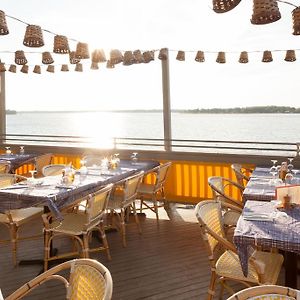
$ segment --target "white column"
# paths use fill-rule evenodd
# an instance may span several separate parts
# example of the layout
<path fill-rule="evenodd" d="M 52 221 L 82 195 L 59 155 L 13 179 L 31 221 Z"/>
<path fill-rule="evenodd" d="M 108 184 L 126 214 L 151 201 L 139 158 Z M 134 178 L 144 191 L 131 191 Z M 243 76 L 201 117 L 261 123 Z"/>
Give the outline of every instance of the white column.
<path fill-rule="evenodd" d="M 171 115 L 170 94 L 170 89 L 169 68 L 169 53 L 167 49 L 167 59 L 165 60 L 161 60 L 162 68 L 162 78 L 163 100 L 163 112 L 164 132 L 164 136 L 165 141 L 164 143 L 166 152 L 167 151 L 171 151 L 172 146 L 170 140 L 172 139 L 171 124 Z"/>

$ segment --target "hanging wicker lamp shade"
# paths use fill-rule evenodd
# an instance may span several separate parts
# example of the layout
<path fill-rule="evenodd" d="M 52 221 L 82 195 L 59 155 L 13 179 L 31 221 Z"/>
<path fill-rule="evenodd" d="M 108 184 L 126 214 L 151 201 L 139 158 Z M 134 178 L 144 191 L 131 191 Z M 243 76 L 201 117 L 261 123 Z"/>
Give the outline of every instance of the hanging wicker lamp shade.
<path fill-rule="evenodd" d="M 41 74 L 41 66 L 39 65 L 35 65 L 33 72 L 33 73 L 40 74 Z"/>
<path fill-rule="evenodd" d="M 296 57 L 295 50 L 287 50 L 286 52 L 285 61 L 292 62 L 296 61 Z"/>
<path fill-rule="evenodd" d="M 16 65 L 12 64 L 11 64 L 8 71 L 14 73 L 16 73 L 16 68 L 17 70 Z"/>
<path fill-rule="evenodd" d="M 123 61 L 123 65 L 128 66 L 133 64 L 135 60 L 132 51 L 125 51 L 124 54 Z"/>
<path fill-rule="evenodd" d="M 75 71 L 78 72 L 83 72 L 83 65 L 81 63 L 77 63 L 75 67 Z"/>
<path fill-rule="evenodd" d="M 64 72 L 68 72 L 69 70 L 69 68 L 67 64 L 63 64 L 61 68 L 61 71 Z"/>
<path fill-rule="evenodd" d="M 135 50 L 134 52 L 133 50 L 134 62 L 136 64 L 144 63 L 144 58 L 142 53 L 141 50 Z"/>
<path fill-rule="evenodd" d="M 94 70 L 98 70 L 99 68 L 99 63 L 97 62 L 92 62 L 90 69 Z"/>
<path fill-rule="evenodd" d="M 154 61 L 154 51 L 145 51 L 143 54 L 143 58 L 145 63 L 149 63 L 150 61 Z"/>
<path fill-rule="evenodd" d="M 263 55 L 262 62 L 272 62 L 273 60 L 271 51 L 265 50 L 267 51 L 264 51 Z"/>
<path fill-rule="evenodd" d="M 5 35 L 9 34 L 9 32 L 6 20 L 5 14 L 1 9 L 0 11 L 0 35 Z"/>
<path fill-rule="evenodd" d="M 105 54 L 103 49 L 97 49 L 92 52 L 92 62 L 101 63 L 101 62 L 105 62 L 107 61 L 106 58 Z"/>
<path fill-rule="evenodd" d="M 226 63 L 226 59 L 225 52 L 218 52 L 218 55 L 216 61 L 218 63 Z"/>
<path fill-rule="evenodd" d="M 183 61 L 185 61 L 185 52 L 180 50 L 179 50 L 176 57 L 176 60 Z"/>
<path fill-rule="evenodd" d="M 44 43 L 42 31 L 41 27 L 37 25 L 28 25 L 26 28 L 25 37 L 24 35 L 23 45 L 27 46 L 28 47 L 40 47 L 44 46 Z"/>
<path fill-rule="evenodd" d="M 4 63 L 0 63 L 0 72 L 5 72 L 6 70 L 5 64 Z"/>
<path fill-rule="evenodd" d="M 47 72 L 54 73 L 55 71 L 55 66 L 53 65 L 48 65 L 47 69 L 46 70 Z"/>
<path fill-rule="evenodd" d="M 196 58 L 195 56 L 195 61 L 200 62 L 204 62 L 205 60 L 204 52 L 202 51 L 197 51 Z"/>
<path fill-rule="evenodd" d="M 160 51 L 158 57 L 160 60 L 167 60 L 168 58 L 168 52 L 167 48 L 164 48 L 160 49 Z"/>
<path fill-rule="evenodd" d="M 42 55 L 42 63 L 45 64 L 50 64 L 54 63 L 54 60 L 50 52 L 43 52 Z"/>
<path fill-rule="evenodd" d="M 29 69 L 28 65 L 26 65 L 24 64 L 21 69 L 20 71 L 23 73 L 27 74 Z"/>
<path fill-rule="evenodd" d="M 227 12 L 231 10 L 237 6 L 240 2 L 242 0 L 213 0 L 213 10 L 217 13 L 222 13 Z"/>
<path fill-rule="evenodd" d="M 59 54 L 66 54 L 70 52 L 70 50 L 67 37 L 62 35 L 56 35 L 54 38 L 54 43 L 53 52 Z"/>
<path fill-rule="evenodd" d="M 107 60 L 106 68 L 112 69 L 116 67 L 115 66 L 110 60 Z"/>
<path fill-rule="evenodd" d="M 70 53 L 69 51 L 69 58 L 70 64 L 76 64 L 80 62 L 80 59 L 76 58 L 75 55 L 75 51 L 71 51 Z"/>
<path fill-rule="evenodd" d="M 242 51 L 240 54 L 239 63 L 247 63 L 249 62 L 248 57 L 248 52 L 246 51 Z"/>
<path fill-rule="evenodd" d="M 274 22 L 280 19 L 281 15 L 279 10 L 278 5 L 276 0 L 253 0 L 253 12 L 251 20 L 251 23 L 256 25 L 267 24 Z"/>
<path fill-rule="evenodd" d="M 300 7 L 295 8 L 292 12 L 293 24 L 293 34 L 296 35 L 300 35 Z"/>
<path fill-rule="evenodd" d="M 116 49 L 114 49 L 110 51 L 110 62 L 115 65 L 115 64 L 119 64 L 119 63 L 123 62 L 123 56 L 120 50 Z"/>
<path fill-rule="evenodd" d="M 78 42 L 76 48 L 75 54 L 75 58 L 80 59 L 86 59 L 90 58 L 89 50 L 88 45 L 87 43 Z"/>
<path fill-rule="evenodd" d="M 17 50 L 15 53 L 15 63 L 19 65 L 24 65 L 28 63 L 26 62 L 28 62 L 26 58 L 23 50 Z"/>

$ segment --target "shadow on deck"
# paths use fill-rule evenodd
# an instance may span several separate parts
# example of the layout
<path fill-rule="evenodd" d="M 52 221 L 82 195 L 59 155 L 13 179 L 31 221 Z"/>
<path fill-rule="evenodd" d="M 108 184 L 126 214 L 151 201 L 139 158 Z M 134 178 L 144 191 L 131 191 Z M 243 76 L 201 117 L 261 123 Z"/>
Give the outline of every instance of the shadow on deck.
<path fill-rule="evenodd" d="M 111 232 L 107 234 L 112 257 L 112 261 L 108 261 L 104 252 L 93 254 L 91 258 L 95 258 L 105 265 L 111 272 L 113 280 L 113 300 L 122 299 L 126 300 L 137 299 L 206 299 L 207 292 L 210 276 L 209 266 L 206 252 L 202 243 L 199 226 L 194 215 L 194 210 L 192 206 L 172 206 L 168 213 L 164 209 L 160 209 L 160 219 L 158 225 L 154 215 L 147 211 L 147 217 L 140 217 L 143 232 L 140 236 L 134 223 L 127 224 L 127 247 L 123 249 L 119 233 Z M 37 275 L 41 270 L 41 265 L 27 265 L 14 268 L 12 264 L 10 245 L 0 245 L 0 285 L 4 298 L 20 286 Z M 34 291 L 25 299 L 65 299 L 65 290 L 61 283 L 55 282 L 48 282 Z M 39 240 L 23 241 L 19 243 L 18 259 L 43 258 L 43 241 L 42 236 Z M 34 226 L 23 227 L 21 235 L 27 231 L 41 231 L 41 221 L 37 220 Z M 69 246 L 69 241 L 64 239 L 54 245 L 59 249 Z M 0 227 L 1 236 L 7 236 L 7 231 L 5 227 Z M 282 275 L 278 284 L 283 284 Z M 225 292 L 224 299 L 228 296 Z"/>

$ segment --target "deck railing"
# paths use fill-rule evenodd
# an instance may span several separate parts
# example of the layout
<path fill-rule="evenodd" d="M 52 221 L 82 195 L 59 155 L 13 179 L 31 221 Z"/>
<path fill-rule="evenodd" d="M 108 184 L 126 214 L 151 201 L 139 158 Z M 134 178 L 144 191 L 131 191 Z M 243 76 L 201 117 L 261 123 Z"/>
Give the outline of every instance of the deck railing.
<path fill-rule="evenodd" d="M 54 146 L 75 147 L 101 148 L 114 149 L 157 151 L 164 151 L 166 147 L 166 144 L 171 146 L 171 151 L 176 152 L 195 152 L 218 153 L 241 154 L 272 155 L 299 156 L 300 152 L 300 143 L 282 142 L 276 142 L 268 141 L 264 142 L 258 141 L 243 141 L 221 140 L 206 140 L 176 139 L 168 140 L 157 138 L 142 138 L 120 137 L 115 137 L 106 141 L 102 141 L 104 146 L 97 145 L 95 142 L 96 137 L 72 136 L 42 135 L 7 134 L 1 136 L 1 140 L 5 144 L 46 145 Z"/>

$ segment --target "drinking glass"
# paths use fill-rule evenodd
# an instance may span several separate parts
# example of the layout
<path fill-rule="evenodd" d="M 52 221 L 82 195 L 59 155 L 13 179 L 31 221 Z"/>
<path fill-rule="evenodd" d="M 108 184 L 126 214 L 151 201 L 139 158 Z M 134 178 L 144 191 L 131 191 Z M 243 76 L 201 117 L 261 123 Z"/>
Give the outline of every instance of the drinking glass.
<path fill-rule="evenodd" d="M 12 153 L 10 148 L 8 145 L 6 148 L 5 146 L 6 152 L 6 154 L 11 154 Z"/>
<path fill-rule="evenodd" d="M 30 187 L 34 187 L 35 178 L 34 175 L 38 172 L 35 170 L 30 170 L 29 172 L 31 175 L 31 177 L 27 179 L 28 186 Z"/>
<path fill-rule="evenodd" d="M 23 155 L 25 152 L 24 146 L 20 146 L 20 155 Z"/>
<path fill-rule="evenodd" d="M 131 158 L 132 164 L 136 164 L 138 160 L 138 156 L 137 158 L 138 153 L 137 152 L 133 152 L 130 158 Z"/>
<path fill-rule="evenodd" d="M 291 174 L 294 167 L 292 163 L 294 158 L 288 158 L 289 162 L 289 164 L 287 166 L 290 173 L 291 171 Z"/>
<path fill-rule="evenodd" d="M 270 167 L 270 172 L 271 174 L 275 172 L 276 173 L 277 173 L 278 169 L 276 165 L 277 161 L 278 160 L 271 160 L 271 161 L 273 164 L 271 168 Z"/>

